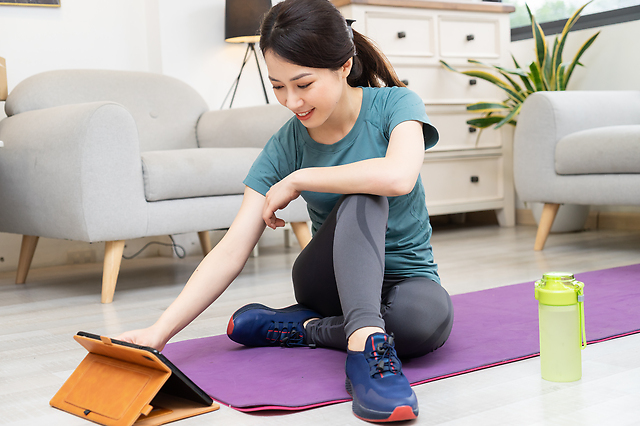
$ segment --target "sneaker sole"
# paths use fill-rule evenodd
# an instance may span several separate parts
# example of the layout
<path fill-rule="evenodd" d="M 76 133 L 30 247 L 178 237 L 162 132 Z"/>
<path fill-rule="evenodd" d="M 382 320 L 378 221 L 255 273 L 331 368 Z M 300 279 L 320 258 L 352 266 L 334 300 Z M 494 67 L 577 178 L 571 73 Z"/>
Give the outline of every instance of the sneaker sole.
<path fill-rule="evenodd" d="M 378 423 L 404 421 L 416 419 L 418 415 L 418 408 L 414 409 L 408 405 L 399 406 L 394 409 L 393 412 L 385 412 L 368 409 L 362 406 L 358 401 L 353 394 L 350 380 L 347 378 L 345 382 L 345 387 L 350 396 L 352 396 L 353 400 L 352 410 L 355 416 L 362 420 Z"/>

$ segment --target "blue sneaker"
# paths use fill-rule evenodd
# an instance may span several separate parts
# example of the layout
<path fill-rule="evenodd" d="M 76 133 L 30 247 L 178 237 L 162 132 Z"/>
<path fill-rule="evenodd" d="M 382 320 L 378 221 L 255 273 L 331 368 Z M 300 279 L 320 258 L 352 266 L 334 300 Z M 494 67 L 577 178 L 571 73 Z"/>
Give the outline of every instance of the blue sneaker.
<path fill-rule="evenodd" d="M 368 337 L 364 352 L 347 351 L 346 368 L 346 388 L 353 400 L 352 408 L 355 415 L 361 419 L 374 422 L 389 422 L 415 419 L 419 412 L 417 398 L 408 381 L 402 372 L 402 367 L 394 348 L 393 337 L 383 333 L 374 333 Z"/>
<path fill-rule="evenodd" d="M 258 347 L 267 346 L 315 346 L 306 342 L 306 332 L 302 324 L 309 319 L 322 317 L 319 314 L 301 305 L 293 305 L 287 308 L 277 309 L 270 308 L 261 304 L 250 304 L 241 308 L 233 314 L 228 324 L 227 333 L 230 339 L 246 346 Z"/>

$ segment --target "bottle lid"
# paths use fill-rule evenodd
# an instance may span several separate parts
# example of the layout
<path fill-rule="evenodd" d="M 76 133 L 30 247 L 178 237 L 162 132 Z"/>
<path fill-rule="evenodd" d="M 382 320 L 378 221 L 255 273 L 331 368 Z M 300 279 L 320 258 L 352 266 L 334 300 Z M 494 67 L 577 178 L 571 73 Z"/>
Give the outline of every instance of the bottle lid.
<path fill-rule="evenodd" d="M 578 303 L 580 294 L 581 296 L 584 285 L 582 282 L 576 281 L 573 274 L 564 272 L 551 272 L 544 274 L 541 280 L 535 282 L 535 298 L 541 303 L 546 305 L 561 306 L 566 306 Z"/>

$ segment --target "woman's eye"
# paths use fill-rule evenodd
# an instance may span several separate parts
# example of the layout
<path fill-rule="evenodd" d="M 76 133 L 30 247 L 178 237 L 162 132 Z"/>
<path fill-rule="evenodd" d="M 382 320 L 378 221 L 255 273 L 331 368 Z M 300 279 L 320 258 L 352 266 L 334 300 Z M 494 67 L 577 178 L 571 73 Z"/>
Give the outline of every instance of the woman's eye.
<path fill-rule="evenodd" d="M 301 85 L 297 86 L 301 89 L 304 89 L 310 86 L 313 83 L 309 83 L 305 85 Z"/>
<path fill-rule="evenodd" d="M 273 89 L 276 90 L 282 89 L 284 86 L 273 86 Z"/>

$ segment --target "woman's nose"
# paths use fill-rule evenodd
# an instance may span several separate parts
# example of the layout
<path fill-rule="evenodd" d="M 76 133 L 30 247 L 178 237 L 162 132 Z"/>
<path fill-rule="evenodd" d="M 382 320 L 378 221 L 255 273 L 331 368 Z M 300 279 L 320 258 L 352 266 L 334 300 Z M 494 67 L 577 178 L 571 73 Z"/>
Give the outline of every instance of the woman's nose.
<path fill-rule="evenodd" d="M 292 110 L 297 108 L 303 104 L 303 102 L 301 98 L 296 94 L 292 92 L 290 92 L 287 97 L 286 102 L 286 107 L 287 107 Z"/>

